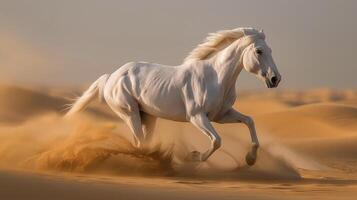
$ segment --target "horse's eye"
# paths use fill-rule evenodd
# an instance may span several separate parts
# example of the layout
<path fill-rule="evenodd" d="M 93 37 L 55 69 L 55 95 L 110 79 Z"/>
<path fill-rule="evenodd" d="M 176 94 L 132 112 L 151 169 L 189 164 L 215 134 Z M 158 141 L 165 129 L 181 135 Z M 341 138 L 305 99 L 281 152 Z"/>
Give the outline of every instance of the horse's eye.
<path fill-rule="evenodd" d="M 256 53 L 259 55 L 261 55 L 263 53 L 262 50 L 258 49 L 256 49 Z"/>

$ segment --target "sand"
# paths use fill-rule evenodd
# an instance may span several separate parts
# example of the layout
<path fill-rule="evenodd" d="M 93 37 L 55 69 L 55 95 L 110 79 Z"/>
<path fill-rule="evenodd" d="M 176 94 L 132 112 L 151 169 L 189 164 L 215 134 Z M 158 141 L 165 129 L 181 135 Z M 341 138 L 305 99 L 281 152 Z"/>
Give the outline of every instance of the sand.
<path fill-rule="evenodd" d="M 254 117 L 262 147 L 256 165 L 249 167 L 245 164 L 244 157 L 250 145 L 248 129 L 243 124 L 213 124 L 222 137 L 223 145 L 206 163 L 190 163 L 185 160 L 188 153 L 194 150 L 203 151 L 209 147 L 209 140 L 190 124 L 159 120 L 156 128 L 154 141 L 150 148 L 143 150 L 138 150 L 132 146 L 132 137 L 127 127 L 104 105 L 95 103 L 86 111 L 70 119 L 62 119 L 65 107 L 78 89 L 64 88 L 25 88 L 19 86 L 0 84 L 0 199 L 159 199 L 341 199 L 357 199 L 357 90 L 340 90 L 318 89 L 302 91 L 241 91 L 235 107 L 242 112 Z"/>

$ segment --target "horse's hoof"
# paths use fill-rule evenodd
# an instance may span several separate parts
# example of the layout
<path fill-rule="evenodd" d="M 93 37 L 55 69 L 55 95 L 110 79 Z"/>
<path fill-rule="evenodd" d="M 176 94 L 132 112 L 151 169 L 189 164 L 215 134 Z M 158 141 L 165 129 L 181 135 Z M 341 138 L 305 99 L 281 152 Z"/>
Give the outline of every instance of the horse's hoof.
<path fill-rule="evenodd" d="M 201 153 L 197 151 L 193 151 L 187 156 L 186 160 L 192 162 L 200 162 L 202 161 L 201 157 L 202 157 Z"/>
<path fill-rule="evenodd" d="M 256 156 L 254 155 L 250 152 L 248 152 L 245 158 L 246 160 L 247 165 L 251 166 L 255 164 L 256 160 Z"/>

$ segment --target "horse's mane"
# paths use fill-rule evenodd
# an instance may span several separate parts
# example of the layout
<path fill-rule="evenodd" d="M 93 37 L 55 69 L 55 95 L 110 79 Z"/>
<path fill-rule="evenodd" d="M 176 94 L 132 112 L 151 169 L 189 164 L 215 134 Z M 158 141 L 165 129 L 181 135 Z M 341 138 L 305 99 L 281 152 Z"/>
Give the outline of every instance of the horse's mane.
<path fill-rule="evenodd" d="M 237 29 L 227 30 L 222 30 L 215 33 L 210 33 L 203 43 L 199 44 L 196 48 L 194 48 L 184 60 L 184 62 L 195 60 L 202 60 L 207 59 L 226 47 L 236 40 L 249 35 L 264 34 L 260 31 L 254 28 L 235 28 Z"/>

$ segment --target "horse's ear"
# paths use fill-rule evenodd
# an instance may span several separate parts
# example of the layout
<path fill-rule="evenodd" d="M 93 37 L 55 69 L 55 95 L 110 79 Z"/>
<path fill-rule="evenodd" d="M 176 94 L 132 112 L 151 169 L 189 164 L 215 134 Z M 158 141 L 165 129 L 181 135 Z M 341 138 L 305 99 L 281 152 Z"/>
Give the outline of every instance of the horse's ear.
<path fill-rule="evenodd" d="M 261 30 L 259 31 L 262 38 L 265 39 L 265 35 L 263 29 L 259 29 Z"/>

